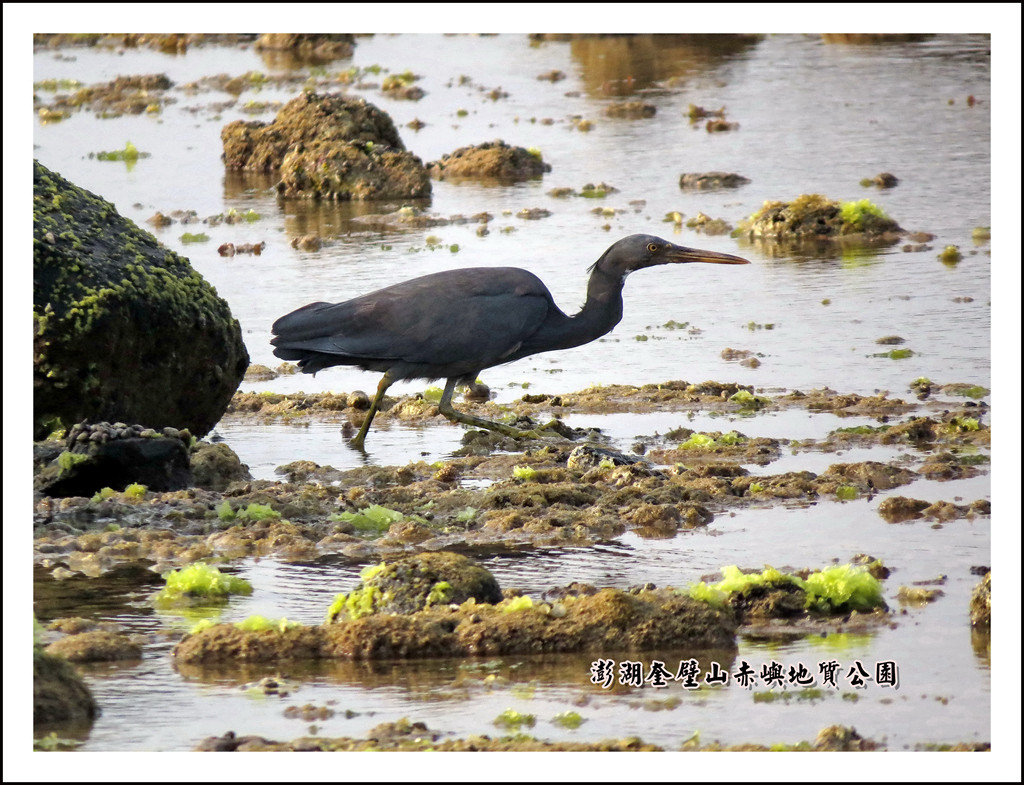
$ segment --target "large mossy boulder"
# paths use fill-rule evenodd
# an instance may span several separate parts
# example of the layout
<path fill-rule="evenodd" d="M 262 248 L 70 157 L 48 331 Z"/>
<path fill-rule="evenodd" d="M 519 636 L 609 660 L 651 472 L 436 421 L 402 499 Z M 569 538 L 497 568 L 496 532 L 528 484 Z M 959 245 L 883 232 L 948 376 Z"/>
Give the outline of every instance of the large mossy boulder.
<path fill-rule="evenodd" d="M 262 172 L 278 172 L 281 178 L 278 187 L 281 196 L 358 201 L 425 198 L 431 195 L 431 181 L 421 160 L 406 149 L 389 115 L 363 99 L 336 94 L 320 94 L 308 92 L 286 103 L 272 123 L 253 121 L 235 121 L 222 128 L 223 160 L 228 169 Z"/>
<path fill-rule="evenodd" d="M 191 266 L 188 260 L 162 246 L 153 236 L 119 214 L 112 204 L 64 179 L 36 161 L 34 167 L 34 217 L 33 240 L 34 274 L 34 438 L 83 420 L 140 423 L 152 428 L 185 428 L 200 437 L 219 421 L 250 362 L 237 320 L 233 318 L 227 304 Z"/>

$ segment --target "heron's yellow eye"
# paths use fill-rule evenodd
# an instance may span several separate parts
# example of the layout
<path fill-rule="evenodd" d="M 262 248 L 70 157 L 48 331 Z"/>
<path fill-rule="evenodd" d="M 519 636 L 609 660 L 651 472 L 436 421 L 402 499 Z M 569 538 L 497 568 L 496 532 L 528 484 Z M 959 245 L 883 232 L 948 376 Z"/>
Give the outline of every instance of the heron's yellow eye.
<path fill-rule="evenodd" d="M 656 252 L 658 250 L 658 246 L 654 243 L 650 243 L 647 247 L 647 250 L 652 253 Z"/>

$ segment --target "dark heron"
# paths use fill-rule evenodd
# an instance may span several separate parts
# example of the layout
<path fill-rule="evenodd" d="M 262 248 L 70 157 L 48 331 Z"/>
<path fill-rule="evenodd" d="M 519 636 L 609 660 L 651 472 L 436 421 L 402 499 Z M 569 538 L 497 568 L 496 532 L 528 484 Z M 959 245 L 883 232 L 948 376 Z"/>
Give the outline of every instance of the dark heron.
<path fill-rule="evenodd" d="M 737 256 L 682 247 L 653 236 L 637 234 L 615 242 L 591 267 L 585 305 L 571 317 L 559 310 L 546 286 L 535 274 L 521 268 L 501 267 L 456 269 L 427 275 L 337 304 L 314 302 L 279 318 L 272 326 L 274 354 L 281 359 L 297 362 L 303 373 L 313 373 L 334 365 L 349 365 L 383 374 L 368 413 L 352 444 L 361 450 L 372 421 L 388 388 L 399 379 L 447 379 L 438 410 L 450 420 L 516 437 L 539 435 L 538 431 L 524 431 L 454 410 L 451 400 L 457 384 L 472 384 L 483 369 L 514 361 L 537 353 L 580 346 L 607 334 L 620 322 L 623 312 L 622 289 L 628 273 L 658 265 L 684 263 L 749 264 Z"/>

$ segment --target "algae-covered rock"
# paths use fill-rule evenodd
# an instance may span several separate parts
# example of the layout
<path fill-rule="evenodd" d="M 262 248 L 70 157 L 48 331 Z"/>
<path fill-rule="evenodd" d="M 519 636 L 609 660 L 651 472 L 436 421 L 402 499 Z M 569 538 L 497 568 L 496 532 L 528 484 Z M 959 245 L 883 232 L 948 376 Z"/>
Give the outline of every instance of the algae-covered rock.
<path fill-rule="evenodd" d="M 342 618 L 355 618 L 372 613 L 394 613 L 407 614 L 437 604 L 460 604 L 472 598 L 479 602 L 496 603 L 502 600 L 501 589 L 492 574 L 468 557 L 448 552 L 418 554 L 364 570 L 362 583 L 347 596 L 341 594 L 331 616 Z"/>
<path fill-rule="evenodd" d="M 921 517 L 922 512 L 930 505 L 927 501 L 919 500 L 901 496 L 892 496 L 883 500 L 878 507 L 878 514 L 890 523 L 899 523 Z"/>
<path fill-rule="evenodd" d="M 283 196 L 343 200 L 408 199 L 430 197 L 430 179 L 420 159 L 406 150 L 389 115 L 363 99 L 336 94 L 309 93 L 302 94 L 286 104 L 272 123 L 238 120 L 222 128 L 223 158 L 226 168 L 260 172 L 279 171 L 281 178 L 278 189 Z"/>
<path fill-rule="evenodd" d="M 751 240 L 792 241 L 814 240 L 835 241 L 846 239 L 859 239 L 875 242 L 896 242 L 904 232 L 896 222 L 887 216 L 883 210 L 866 199 L 841 203 L 819 194 L 804 194 L 790 202 L 766 201 L 759 211 L 740 223 L 736 233 Z"/>
<path fill-rule="evenodd" d="M 224 491 L 232 482 L 249 480 L 252 478 L 247 465 L 243 464 L 236 453 L 224 442 L 213 444 L 201 442 L 196 444 L 191 454 L 190 463 L 194 484 L 198 487 L 214 491 Z"/>
<path fill-rule="evenodd" d="M 873 460 L 859 463 L 847 464 L 833 464 L 821 476 L 821 485 L 818 492 L 833 492 L 842 485 L 853 486 L 863 492 L 880 491 L 889 490 L 912 482 L 918 475 L 914 472 L 892 464 L 884 464 Z"/>
<path fill-rule="evenodd" d="M 73 666 L 62 658 L 48 654 L 37 648 L 33 650 L 33 717 L 35 725 L 90 721 L 99 714 L 99 707 L 88 688 Z"/>
<path fill-rule="evenodd" d="M 520 147 L 513 147 L 500 140 L 460 148 L 427 165 L 432 176 L 438 179 L 472 179 L 495 180 L 508 182 L 526 180 L 551 171 L 550 165 L 544 162 L 540 152 Z"/>
<path fill-rule="evenodd" d="M 226 303 L 184 258 L 160 245 L 153 236 L 118 214 L 113 205 L 34 162 L 34 427 L 36 438 L 80 420 L 143 423 L 152 428 L 186 428 L 200 436 L 208 432 L 223 414 L 249 363 L 239 324 Z"/>
<path fill-rule="evenodd" d="M 972 627 L 988 629 L 991 625 L 991 571 L 988 571 L 982 581 L 973 589 L 970 601 L 970 615 Z"/>
<path fill-rule="evenodd" d="M 221 624 L 195 632 L 175 646 L 173 654 L 178 665 L 237 661 L 260 662 L 313 658 L 320 659 L 380 660 L 402 658 L 490 656 L 542 653 L 637 651 L 670 648 L 732 650 L 736 649 L 736 621 L 731 611 L 718 609 L 671 589 L 643 590 L 636 593 L 605 589 L 588 596 L 568 596 L 551 605 L 522 595 L 493 604 L 471 600 L 458 605 L 445 601 L 408 614 L 381 611 L 382 603 L 355 618 L 351 616 L 317 627 L 301 627 L 279 631 L 246 632 L 233 625 Z M 430 593 L 441 593 L 435 583 Z"/>

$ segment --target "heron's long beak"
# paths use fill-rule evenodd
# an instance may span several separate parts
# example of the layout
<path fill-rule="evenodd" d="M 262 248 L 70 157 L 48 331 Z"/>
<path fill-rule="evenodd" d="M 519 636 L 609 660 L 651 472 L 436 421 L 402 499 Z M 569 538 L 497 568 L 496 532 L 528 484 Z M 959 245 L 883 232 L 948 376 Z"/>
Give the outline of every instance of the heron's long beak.
<path fill-rule="evenodd" d="M 750 264 L 749 260 L 733 255 L 679 246 L 675 246 L 664 251 L 669 263 L 704 263 L 727 264 Z"/>

